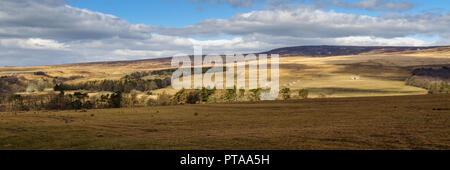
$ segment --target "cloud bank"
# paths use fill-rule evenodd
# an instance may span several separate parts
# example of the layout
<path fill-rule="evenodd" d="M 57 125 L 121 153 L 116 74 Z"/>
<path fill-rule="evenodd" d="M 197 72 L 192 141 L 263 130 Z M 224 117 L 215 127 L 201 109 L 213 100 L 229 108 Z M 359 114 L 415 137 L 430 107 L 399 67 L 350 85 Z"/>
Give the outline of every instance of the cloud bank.
<path fill-rule="evenodd" d="M 266 3 L 273 6 L 290 3 L 297 2 L 308 2 L 320 7 L 336 6 L 337 7 L 348 8 L 363 9 L 373 11 L 405 11 L 410 10 L 414 8 L 414 3 L 406 1 L 380 0 L 361 0 L 354 2 L 349 2 L 337 0 L 189 0 L 190 2 L 205 3 L 212 5 L 223 3 L 231 5 L 232 7 L 245 8 L 253 8 L 256 3 Z"/>
<path fill-rule="evenodd" d="M 274 8 L 264 9 L 235 15 L 226 19 L 212 19 L 200 21 L 196 24 L 178 28 L 136 24 L 132 24 L 115 16 L 69 6 L 62 0 L 1 0 L 0 5 L 0 66 L 14 66 L 43 65 L 82 62 L 141 59 L 167 57 L 180 53 L 193 54 L 193 44 L 202 45 L 205 53 L 217 53 L 221 54 L 259 52 L 281 47 L 303 45 L 386 45 L 407 46 L 448 45 L 450 36 L 450 14 L 420 14 L 414 15 L 392 14 L 377 17 L 336 12 L 323 9 L 319 7 L 296 5 L 281 5 Z M 389 1 L 365 0 L 350 4 L 333 4 L 355 8 L 363 8 L 376 7 L 380 10 L 387 8 L 400 10 L 397 4 Z M 218 3 L 229 3 L 237 7 L 252 5 L 259 0 L 247 1 L 219 0 Z M 433 42 L 414 38 L 419 36 L 435 36 L 440 37 L 439 41 Z M 225 39 L 205 40 L 205 38 L 230 37 Z M 280 3 L 284 0 L 277 0 L 270 3 Z M 201 41 L 193 37 L 202 37 Z M 380 5 L 370 5 L 371 2 Z"/>

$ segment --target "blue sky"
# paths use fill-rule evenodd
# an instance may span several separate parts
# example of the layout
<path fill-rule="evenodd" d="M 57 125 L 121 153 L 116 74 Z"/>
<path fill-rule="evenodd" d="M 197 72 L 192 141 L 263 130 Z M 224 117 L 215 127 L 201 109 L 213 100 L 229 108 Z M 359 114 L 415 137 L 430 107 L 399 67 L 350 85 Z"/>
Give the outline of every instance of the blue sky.
<path fill-rule="evenodd" d="M 108 14 L 112 14 L 124 19 L 133 24 L 143 24 L 163 26 L 174 27 L 180 27 L 188 25 L 193 25 L 202 20 L 222 18 L 222 19 L 229 18 L 238 13 L 243 13 L 266 8 L 268 7 L 268 3 L 259 2 L 254 4 L 253 8 L 237 7 L 233 7 L 226 3 L 217 3 L 191 2 L 187 0 L 132 0 L 128 1 L 118 0 L 69 0 L 69 5 L 80 8 L 84 8 Z M 417 14 L 425 12 L 449 12 L 450 5 L 450 1 L 442 0 L 410 0 L 409 2 L 414 3 L 414 8 L 410 10 L 401 12 L 371 11 L 360 9 L 352 9 L 333 6 L 325 8 L 325 10 L 333 10 L 339 12 L 376 16 L 388 13 Z M 314 5 L 311 2 L 290 2 L 286 4 L 297 4 Z M 359 0 L 341 0 L 345 2 L 356 2 Z"/>
<path fill-rule="evenodd" d="M 14 66 L 47 65 L 68 63 L 102 61 L 129 60 L 168 57 L 178 54 L 193 54 L 193 46 L 202 46 L 204 54 L 224 54 L 260 52 L 282 47 L 308 45 L 353 45 L 376 46 L 423 46 L 450 45 L 450 2 L 438 0 L 276 0 L 116 0 L 0 0 L 0 66 Z"/>
<path fill-rule="evenodd" d="M 90 10 L 97 11 L 108 14 L 112 14 L 124 19 L 133 24 L 144 24 L 161 26 L 178 27 L 189 25 L 193 25 L 202 20 L 214 18 L 228 18 L 239 12 L 248 12 L 252 9 L 242 8 L 234 8 L 229 5 L 221 3 L 215 5 L 211 5 L 199 3 L 194 3 L 183 0 L 135 0 L 131 1 L 115 0 L 78 0 L 76 1 L 69 1 L 71 6 L 90 9 Z"/>

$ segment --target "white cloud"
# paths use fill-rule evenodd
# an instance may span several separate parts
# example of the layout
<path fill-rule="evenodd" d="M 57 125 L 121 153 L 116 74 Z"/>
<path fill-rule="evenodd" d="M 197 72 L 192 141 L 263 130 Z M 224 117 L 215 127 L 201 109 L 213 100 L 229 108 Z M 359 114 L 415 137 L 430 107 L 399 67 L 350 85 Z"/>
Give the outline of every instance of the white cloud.
<path fill-rule="evenodd" d="M 190 36 L 194 35 L 199 36 L 234 35 L 242 36 L 257 33 L 278 36 L 319 37 L 328 38 L 335 37 L 333 38 L 352 36 L 371 36 L 387 38 L 405 37 L 417 34 L 448 34 L 450 31 L 447 27 L 450 23 L 450 14 L 434 15 L 393 15 L 376 17 L 361 15 L 341 13 L 330 11 L 325 11 L 308 7 L 301 6 L 295 8 L 268 10 L 260 10 L 242 14 L 238 14 L 228 19 L 211 19 L 202 21 L 195 25 L 181 28 L 163 28 L 165 27 L 154 28 L 154 30 L 166 35 L 183 36 Z"/>
<path fill-rule="evenodd" d="M 400 1 L 380 0 L 363 0 L 351 3 L 349 2 L 339 1 L 333 0 L 335 1 L 327 1 L 328 4 L 345 8 L 358 8 L 373 11 L 405 11 L 410 10 L 414 7 L 414 3 L 405 1 Z M 324 0 L 320 0 L 318 1 L 322 1 Z"/>
<path fill-rule="evenodd" d="M 17 48 L 25 49 L 46 50 L 66 50 L 69 46 L 54 40 L 35 38 L 31 38 L 27 39 L 1 39 L 0 41 L 0 45 L 7 48 Z"/>
<path fill-rule="evenodd" d="M 149 37 L 150 29 L 140 25 L 133 25 L 112 15 L 105 14 L 84 9 L 75 8 L 64 4 L 62 0 L 2 0 L 0 3 L 0 23 L 2 23 L 0 27 L 0 37 L 12 38 L 33 38 L 38 37 L 44 39 L 51 39 L 59 41 L 66 41 L 86 39 L 99 39 L 115 37 L 125 38 L 140 39 Z"/>
<path fill-rule="evenodd" d="M 359 36 L 361 37 L 349 36 L 351 37 L 347 37 L 337 38 L 335 40 L 336 44 L 347 45 L 351 45 L 372 46 L 374 45 L 379 46 L 427 46 L 432 45 L 432 43 L 421 40 L 414 38 L 407 37 L 389 38 L 391 39 L 373 37 L 367 36 Z"/>
<path fill-rule="evenodd" d="M 125 57 L 136 58 L 136 57 L 145 58 L 164 57 L 172 55 L 174 55 L 178 52 L 174 51 L 164 50 L 159 51 L 145 50 L 137 50 L 123 49 L 119 49 L 112 52 L 116 55 Z"/>
<path fill-rule="evenodd" d="M 214 5 L 218 3 L 225 3 L 231 5 L 232 7 L 247 8 L 252 8 L 257 3 L 265 3 L 271 6 L 277 6 L 294 2 L 308 2 L 313 4 L 318 7 L 322 7 L 335 6 L 345 8 L 354 8 L 363 9 L 371 11 L 405 11 L 410 10 L 414 7 L 414 3 L 406 1 L 390 0 L 362 0 L 354 2 L 350 2 L 339 0 L 188 0 L 192 2 L 197 2 L 208 3 Z"/>

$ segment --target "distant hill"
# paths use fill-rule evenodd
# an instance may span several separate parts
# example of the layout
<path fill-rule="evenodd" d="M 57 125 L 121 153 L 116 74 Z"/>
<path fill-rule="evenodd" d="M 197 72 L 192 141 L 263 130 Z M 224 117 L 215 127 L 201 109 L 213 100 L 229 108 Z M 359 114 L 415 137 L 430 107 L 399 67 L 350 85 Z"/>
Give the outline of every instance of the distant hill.
<path fill-rule="evenodd" d="M 437 48 L 441 48 L 442 46 L 418 47 L 407 47 L 385 46 L 331 46 L 323 45 L 321 46 L 300 46 L 280 48 L 268 51 L 263 53 L 270 54 L 278 54 L 281 56 L 300 56 L 323 57 L 333 56 L 352 55 L 356 55 L 364 53 L 387 53 L 407 51 L 413 51 L 430 49 Z"/>
<path fill-rule="evenodd" d="M 387 46 L 340 46 L 321 45 L 317 46 L 301 46 L 287 47 L 275 49 L 266 52 L 256 53 L 254 54 L 278 54 L 282 57 L 296 56 L 317 57 L 323 57 L 338 56 L 349 55 L 368 54 L 366 53 L 375 54 L 391 53 L 400 52 L 408 53 L 425 52 L 431 54 L 434 52 L 440 53 L 443 51 L 450 52 L 450 46 L 439 46 L 417 47 L 409 47 Z M 139 65 L 145 63 L 153 65 L 155 67 L 163 66 L 164 67 L 170 67 L 172 57 L 164 57 L 160 58 L 146 59 L 135 60 L 107 61 L 78 63 L 65 64 L 57 65 L 58 66 L 73 67 L 71 66 L 94 66 L 103 65 L 111 67 L 116 66 Z M 192 61 L 193 55 L 189 55 Z M 425 51 L 427 50 L 435 50 L 433 51 Z M 224 54 L 222 57 L 226 57 Z"/>
<path fill-rule="evenodd" d="M 419 76 L 426 77 L 434 79 L 438 79 L 447 81 L 450 80 L 450 68 L 444 66 L 444 67 L 436 69 L 432 68 L 421 68 L 413 70 L 412 75 L 415 76 Z"/>

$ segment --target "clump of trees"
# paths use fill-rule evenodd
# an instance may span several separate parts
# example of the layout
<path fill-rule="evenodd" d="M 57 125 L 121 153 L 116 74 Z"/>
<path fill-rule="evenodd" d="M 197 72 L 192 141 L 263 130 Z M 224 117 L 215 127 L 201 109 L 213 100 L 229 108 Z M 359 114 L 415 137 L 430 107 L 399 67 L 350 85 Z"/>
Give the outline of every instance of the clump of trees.
<path fill-rule="evenodd" d="M 209 102 L 210 96 L 214 94 L 216 90 L 215 88 L 213 89 L 201 88 L 203 89 L 197 90 L 190 90 L 182 89 L 180 90 L 171 97 L 170 102 L 172 104 L 190 104 L 205 103 Z"/>
<path fill-rule="evenodd" d="M 42 107 L 48 110 L 75 110 L 86 109 L 90 109 L 94 108 L 94 103 L 87 99 L 89 98 L 89 97 L 87 93 L 76 92 L 73 94 L 65 95 L 64 91 L 62 91 L 58 94 L 53 94 L 49 96 L 50 100 L 46 103 L 45 104 L 44 102 Z"/>
<path fill-rule="evenodd" d="M 441 81 L 443 82 L 438 82 L 430 84 L 428 90 L 429 93 L 432 94 L 449 94 L 450 92 L 450 86 L 448 82 Z"/>
<path fill-rule="evenodd" d="M 289 88 L 284 88 L 280 90 L 280 93 L 281 99 L 285 100 L 294 99 L 307 99 L 309 95 L 309 91 L 308 89 L 292 90 Z"/>
<path fill-rule="evenodd" d="M 35 72 L 33 73 L 34 75 L 43 76 L 50 77 L 50 76 L 46 74 L 47 73 L 40 71 Z"/>
<path fill-rule="evenodd" d="M 47 110 L 73 110 L 92 109 L 115 108 L 142 106 L 158 106 L 207 103 L 225 103 L 247 101 L 260 101 L 260 95 L 265 90 L 261 89 L 246 90 L 237 88 L 222 90 L 202 88 L 193 90 L 182 89 L 173 95 L 170 95 L 166 93 L 159 94 L 156 98 L 143 95 L 145 97 L 138 97 L 141 92 L 134 90 L 129 93 L 123 93 L 120 91 L 91 96 L 85 92 L 65 93 L 64 89 L 57 93 L 26 95 L 12 95 L 6 98 L 2 105 L 0 105 L 0 111 L 12 111 Z M 280 94 L 284 100 L 293 99 L 298 97 L 291 97 L 292 91 L 287 88 L 280 90 Z M 298 92 L 301 98 L 307 98 L 307 90 L 303 89 Z"/>
<path fill-rule="evenodd" d="M 122 79 L 134 80 L 141 79 L 142 79 L 147 76 L 153 75 L 166 76 L 168 77 L 172 75 L 177 69 L 163 69 L 163 70 L 145 71 L 134 72 L 123 77 Z M 212 68 L 213 67 L 203 67 L 202 70 L 202 74 L 206 73 L 208 70 Z M 194 73 L 194 67 L 192 67 L 191 70 L 192 73 Z M 223 70 L 227 70 L 227 67 L 223 67 Z"/>
<path fill-rule="evenodd" d="M 34 75 L 45 76 L 39 80 L 28 80 L 14 76 L 6 76 L 0 77 L 0 111 L 18 111 L 39 110 L 43 109 L 52 110 L 67 110 L 72 109 L 76 110 L 81 109 L 108 108 L 133 107 L 137 105 L 145 105 L 147 101 L 146 96 L 138 99 L 138 94 L 142 91 L 148 91 L 168 87 L 171 82 L 170 77 L 165 78 L 144 80 L 142 77 L 148 74 L 139 72 L 130 74 L 127 78 L 123 78 L 119 80 L 105 80 L 91 81 L 69 84 L 63 83 L 66 81 L 53 77 L 53 81 L 47 79 L 48 75 L 43 72 L 35 72 Z M 53 88 L 58 94 L 52 92 L 48 94 L 19 95 L 18 92 L 34 92 L 43 91 L 47 88 Z M 65 91 L 105 91 L 109 93 L 99 96 L 90 96 L 86 93 L 81 92 L 77 92 L 70 94 Z M 172 70 L 155 72 L 158 74 L 167 74 Z M 164 96 L 161 96 L 161 101 Z"/>
<path fill-rule="evenodd" d="M 130 74 L 125 76 L 119 80 L 99 80 L 68 84 L 61 82 L 55 83 L 54 90 L 57 91 L 65 90 L 63 91 L 74 90 L 102 91 L 107 91 L 116 92 L 120 91 L 122 93 L 129 93 L 135 90 L 142 91 L 146 91 L 164 88 L 171 85 L 171 78 L 168 76 L 163 76 L 166 78 L 152 79 L 143 79 L 143 78 L 152 74 L 159 75 L 169 75 L 177 69 L 166 69 L 168 70 L 148 71 L 134 72 Z"/>
<path fill-rule="evenodd" d="M 236 87 L 232 89 L 221 90 L 204 88 L 200 89 L 182 89 L 178 91 L 172 96 L 170 96 L 164 93 L 160 95 L 157 99 L 149 99 L 147 103 L 148 106 L 162 105 L 176 105 L 189 104 L 212 103 L 226 103 L 235 102 L 239 101 L 239 98 L 244 95 L 245 91 L 244 89 L 238 91 Z"/>
<path fill-rule="evenodd" d="M 261 100 L 261 94 L 265 90 L 260 88 L 256 89 L 252 89 L 247 91 L 243 89 L 238 90 L 235 86 L 233 89 L 227 89 L 223 90 L 211 89 L 203 88 L 199 90 L 190 90 L 182 89 L 180 90 L 172 96 L 170 96 L 170 105 L 187 104 L 210 103 L 225 103 L 240 102 L 247 101 L 256 102 Z M 307 89 L 302 89 L 298 91 L 298 97 L 292 97 L 292 92 L 289 88 L 285 88 L 280 90 L 280 95 L 282 100 L 297 99 L 306 99 L 309 93 Z M 148 105 L 152 106 L 156 105 L 158 99 L 154 100 L 150 100 Z"/>
<path fill-rule="evenodd" d="M 412 75 L 415 76 L 422 76 L 438 78 L 443 79 L 450 79 L 450 68 L 449 68 L 445 66 L 444 67 L 438 68 L 437 69 L 433 68 L 421 68 L 415 69 L 412 71 Z"/>
<path fill-rule="evenodd" d="M 3 76 L 1 77 L 0 78 L 0 96 L 7 96 L 17 93 L 15 92 L 25 91 L 26 87 L 25 78 L 21 77 L 13 76 Z"/>
<path fill-rule="evenodd" d="M 406 80 L 406 85 L 407 85 L 424 88 L 425 89 L 427 89 L 430 94 L 440 94 L 444 93 L 446 94 L 450 93 L 450 86 L 448 81 L 447 81 L 432 79 L 428 77 L 424 77 L 412 76 Z"/>
<path fill-rule="evenodd" d="M 147 76 L 153 75 L 166 76 L 171 76 L 173 72 L 174 72 L 178 69 L 165 69 L 163 70 L 145 71 L 134 72 L 130 74 L 123 77 L 122 79 L 126 79 L 130 80 L 134 79 L 134 80 L 138 79 L 142 79 Z"/>
<path fill-rule="evenodd" d="M 199 90 L 192 90 L 180 89 L 177 93 L 170 97 L 170 104 L 174 105 L 181 104 L 186 104 L 209 103 L 225 103 L 240 102 L 247 101 L 256 102 L 261 100 L 260 96 L 265 90 L 260 88 L 256 89 L 252 89 L 247 91 L 244 89 L 239 89 L 235 88 L 222 90 L 212 89 L 203 88 Z M 304 99 L 308 98 L 309 91 L 306 89 L 302 89 L 298 91 L 298 97 L 292 97 L 292 93 L 293 91 L 288 88 L 280 89 L 280 95 L 283 100 L 296 99 Z M 155 102 L 152 101 L 153 106 Z"/>
<path fill-rule="evenodd" d="M 412 71 L 412 76 L 407 79 L 406 81 L 406 85 L 409 85 L 422 88 L 427 89 L 430 94 L 437 94 L 448 93 L 450 92 L 450 88 L 449 84 L 450 80 L 450 69 L 447 67 L 443 67 L 438 69 L 428 68 L 422 68 L 416 69 Z"/>
<path fill-rule="evenodd" d="M 150 80 L 136 79 L 132 79 L 110 80 L 102 80 L 90 81 L 73 84 L 63 84 L 65 83 L 56 84 L 54 88 L 55 91 L 59 91 L 64 90 L 64 91 L 73 90 L 77 90 L 100 91 L 108 91 L 115 92 L 119 91 L 123 93 L 130 93 L 132 90 L 145 91 L 153 90 L 163 88 L 170 86 L 171 82 L 171 78 L 167 78 L 163 79 L 154 79 Z"/>
<path fill-rule="evenodd" d="M 71 110 L 92 109 L 115 108 L 121 108 L 126 101 L 121 92 L 117 92 L 109 94 L 103 95 L 99 98 L 89 96 L 88 93 L 78 92 L 71 94 L 66 94 L 62 91 L 58 93 L 54 93 L 39 95 L 19 95 L 17 94 L 9 96 L 6 101 L 3 102 L 2 107 L 0 107 L 0 111 L 19 111 L 42 110 Z"/>
<path fill-rule="evenodd" d="M 135 79 L 135 80 L 137 79 L 141 79 L 145 77 L 150 75 L 152 73 L 147 71 L 143 71 L 141 72 L 134 72 L 130 74 L 123 77 L 122 79 L 126 79 L 130 80 Z"/>

